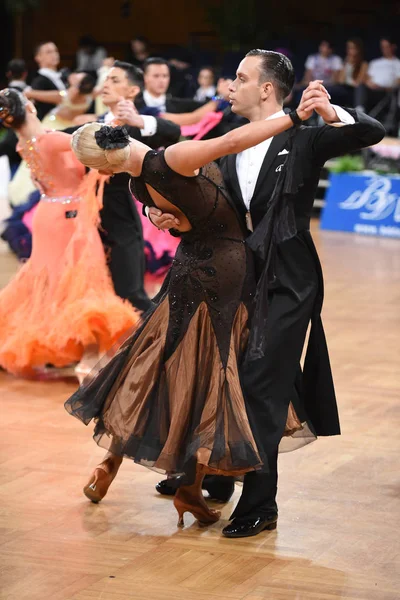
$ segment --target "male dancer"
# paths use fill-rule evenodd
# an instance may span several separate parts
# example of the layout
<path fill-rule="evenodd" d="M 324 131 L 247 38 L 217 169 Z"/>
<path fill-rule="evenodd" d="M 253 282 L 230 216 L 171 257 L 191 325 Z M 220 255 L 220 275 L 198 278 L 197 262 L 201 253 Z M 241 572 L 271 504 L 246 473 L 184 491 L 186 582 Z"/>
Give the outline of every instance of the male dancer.
<path fill-rule="evenodd" d="M 39 67 L 38 73 L 33 80 L 31 86 L 31 90 L 28 89 L 25 94 L 29 99 L 36 100 L 35 105 L 38 117 L 41 120 L 57 105 L 61 103 L 66 93 L 66 87 L 62 77 L 62 73 L 57 70 L 60 62 L 60 55 L 57 47 L 52 41 L 40 43 L 36 48 L 35 53 L 35 60 Z M 44 101 L 36 99 L 34 90 L 53 92 L 47 95 Z"/>
<path fill-rule="evenodd" d="M 103 242 L 111 255 L 109 265 L 116 293 L 121 297 L 127 299 L 139 310 L 146 311 L 152 304 L 144 289 L 144 277 L 145 265 L 142 229 L 140 219 L 129 190 L 129 175 L 124 173 L 114 175 L 105 186 L 103 201 L 103 208 L 100 213 Z M 143 88 L 143 75 L 140 69 L 128 63 L 115 61 L 114 66 L 110 69 L 102 91 L 102 100 L 109 110 L 105 115 L 97 119 L 107 124 L 116 123 L 126 126 L 130 136 L 154 148 L 171 145 L 179 140 L 181 127 L 164 119 L 138 115 L 133 103 L 135 98 Z M 77 128 L 66 130 L 72 132 Z"/>
<path fill-rule="evenodd" d="M 245 477 L 242 495 L 228 525 L 222 532 L 227 537 L 248 537 L 276 527 L 278 513 L 276 504 L 278 447 L 284 432 L 290 401 L 302 422 L 306 420 L 317 435 L 338 435 L 340 431 L 335 395 L 321 316 L 323 286 L 321 266 L 309 230 L 310 216 L 322 166 L 330 158 L 378 143 L 385 134 L 383 127 L 376 121 L 358 111 L 338 107 L 331 104 L 321 82 L 314 82 L 303 92 L 301 108 L 313 107 L 327 124 L 321 127 L 299 127 L 281 134 L 239 154 L 226 157 L 221 164 L 226 186 L 249 231 L 256 230 L 259 254 L 272 249 L 274 258 L 272 266 L 267 251 L 259 262 L 261 294 L 265 303 L 258 312 L 250 337 L 249 352 L 258 358 L 242 368 L 242 385 L 248 401 L 257 413 L 257 420 L 252 426 L 262 441 L 261 451 L 268 461 L 269 473 L 248 473 Z M 279 53 L 263 50 L 252 50 L 238 66 L 236 77 L 230 87 L 230 99 L 233 112 L 253 121 L 281 116 L 284 98 L 290 93 L 294 82 L 294 72 L 290 59 Z M 282 184 L 294 203 L 295 235 L 273 247 L 267 245 L 271 223 L 276 225 L 277 216 L 269 216 L 271 206 L 282 193 Z M 151 208 L 148 214 L 155 225 L 163 229 L 175 227 L 177 223 L 173 216 Z M 304 371 L 300 367 L 300 361 L 310 320 L 311 326 Z M 220 478 L 219 485 L 232 489 L 232 478 Z M 162 493 L 168 487 L 168 481 L 163 481 L 158 487 Z"/>

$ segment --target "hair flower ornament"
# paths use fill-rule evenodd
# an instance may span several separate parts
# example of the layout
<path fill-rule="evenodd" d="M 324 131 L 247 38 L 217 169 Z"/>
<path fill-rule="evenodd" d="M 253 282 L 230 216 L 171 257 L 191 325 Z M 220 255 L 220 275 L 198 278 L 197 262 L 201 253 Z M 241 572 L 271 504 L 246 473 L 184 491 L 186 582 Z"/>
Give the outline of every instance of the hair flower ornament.
<path fill-rule="evenodd" d="M 97 145 L 104 150 L 121 149 L 129 145 L 130 139 L 128 132 L 125 127 L 120 126 L 114 127 L 107 126 L 103 126 L 99 130 L 95 132 L 95 137 Z"/>

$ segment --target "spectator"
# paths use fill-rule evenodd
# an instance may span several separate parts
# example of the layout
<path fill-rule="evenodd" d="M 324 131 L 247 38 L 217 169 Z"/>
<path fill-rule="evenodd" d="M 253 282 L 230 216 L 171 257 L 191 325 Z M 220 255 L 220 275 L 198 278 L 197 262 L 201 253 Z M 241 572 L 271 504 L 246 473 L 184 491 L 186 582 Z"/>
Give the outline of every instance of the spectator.
<path fill-rule="evenodd" d="M 400 85 L 400 60 L 396 55 L 397 46 L 388 36 L 380 39 L 380 45 L 382 57 L 374 60 L 370 62 L 365 86 L 360 86 L 360 92 L 358 98 L 358 107 L 375 117 L 381 120 L 390 134 L 397 134 L 398 106 L 398 92 Z"/>
<path fill-rule="evenodd" d="M 8 63 L 6 75 L 8 80 L 8 87 L 11 88 L 16 89 L 22 93 L 27 86 L 26 81 L 27 74 L 27 70 L 25 61 L 20 59 L 13 59 Z"/>
<path fill-rule="evenodd" d="M 309 56 L 305 64 L 306 71 L 302 83 L 306 86 L 313 80 L 323 80 L 326 87 L 339 83 L 340 74 L 343 67 L 343 62 L 341 58 L 333 53 L 333 46 L 328 40 L 322 40 L 319 46 L 319 53 Z"/>
<path fill-rule="evenodd" d="M 169 91 L 171 95 L 176 97 L 193 99 L 197 86 L 192 70 L 193 56 L 191 52 L 186 48 L 175 46 L 168 50 L 167 55 L 168 62 L 170 69 L 170 82 Z"/>
<path fill-rule="evenodd" d="M 149 42 L 147 38 L 142 36 L 135 36 L 130 42 L 130 44 L 126 59 L 129 63 L 133 65 L 142 69 L 145 61 L 150 57 L 149 46 Z"/>
<path fill-rule="evenodd" d="M 89 35 L 85 35 L 79 39 L 79 48 L 76 54 L 76 70 L 81 72 L 83 71 L 95 76 L 102 65 L 104 60 L 108 56 L 105 48 L 101 47 L 93 37 Z"/>
<path fill-rule="evenodd" d="M 340 83 L 345 86 L 348 96 L 346 103 L 351 106 L 357 106 L 359 103 L 359 86 L 365 83 L 367 76 L 368 64 L 364 59 L 364 46 L 362 40 L 357 38 L 348 40 L 346 46 L 347 52 L 343 68 L 340 74 Z"/>
<path fill-rule="evenodd" d="M 210 99 L 216 94 L 215 77 L 214 70 L 210 67 L 204 67 L 200 70 L 197 81 L 199 86 L 194 97 L 194 99 L 200 102 L 203 102 Z"/>
<path fill-rule="evenodd" d="M 389 37 L 380 39 L 380 45 L 382 57 L 371 61 L 368 69 L 367 84 L 367 88 L 372 91 L 379 92 L 385 92 L 393 90 L 399 86 L 400 78 L 400 60 L 396 55 L 397 46 Z"/>

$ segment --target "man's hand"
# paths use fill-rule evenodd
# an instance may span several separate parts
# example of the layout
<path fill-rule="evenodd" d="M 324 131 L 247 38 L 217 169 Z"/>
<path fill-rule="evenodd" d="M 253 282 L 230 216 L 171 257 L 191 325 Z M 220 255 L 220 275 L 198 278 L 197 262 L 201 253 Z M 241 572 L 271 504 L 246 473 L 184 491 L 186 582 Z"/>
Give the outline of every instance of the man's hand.
<path fill-rule="evenodd" d="M 151 222 L 159 229 L 163 231 L 171 229 L 179 226 L 180 222 L 177 218 L 172 215 L 173 214 L 164 213 L 160 210 L 154 207 L 150 207 L 148 216 Z"/>
<path fill-rule="evenodd" d="M 330 103 L 330 96 L 320 79 L 316 81 L 312 81 L 304 91 L 299 105 L 297 110 L 303 120 L 304 120 L 304 115 L 309 117 L 314 110 L 327 123 L 335 123 L 339 120 L 335 110 Z"/>
<path fill-rule="evenodd" d="M 132 100 L 121 99 L 118 103 L 116 110 L 114 114 L 120 124 L 124 124 L 142 129 L 144 128 L 144 122 L 142 118 L 138 113 L 134 105 Z"/>

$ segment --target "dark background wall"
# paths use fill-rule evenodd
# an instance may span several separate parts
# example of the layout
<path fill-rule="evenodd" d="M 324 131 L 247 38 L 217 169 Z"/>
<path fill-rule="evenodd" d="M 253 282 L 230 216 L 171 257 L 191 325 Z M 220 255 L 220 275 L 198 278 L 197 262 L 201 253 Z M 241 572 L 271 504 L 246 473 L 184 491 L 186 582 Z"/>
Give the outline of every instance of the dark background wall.
<path fill-rule="evenodd" d="M 220 60 L 224 52 L 257 46 L 270 47 L 282 45 L 289 46 L 303 61 L 303 55 L 315 50 L 316 42 L 326 35 L 336 42 L 339 51 L 343 50 L 345 39 L 350 35 L 361 35 L 367 43 L 367 50 L 371 54 L 377 51 L 377 40 L 380 33 L 390 30 L 400 38 L 400 2 L 384 0 L 334 0 L 303 3 L 298 0 L 272 1 L 258 0 L 39 0 L 39 8 L 26 10 L 20 18 L 4 13 L 4 2 L 11 0 L 0 0 L 0 44 L 2 73 L 7 60 L 17 54 L 28 60 L 33 69 L 32 49 L 39 41 L 51 39 L 58 44 L 62 57 L 63 66 L 72 66 L 79 36 L 91 33 L 114 57 L 123 58 L 128 40 L 138 34 L 147 36 L 160 51 L 172 45 L 182 45 L 196 50 L 200 49 L 214 60 Z"/>

